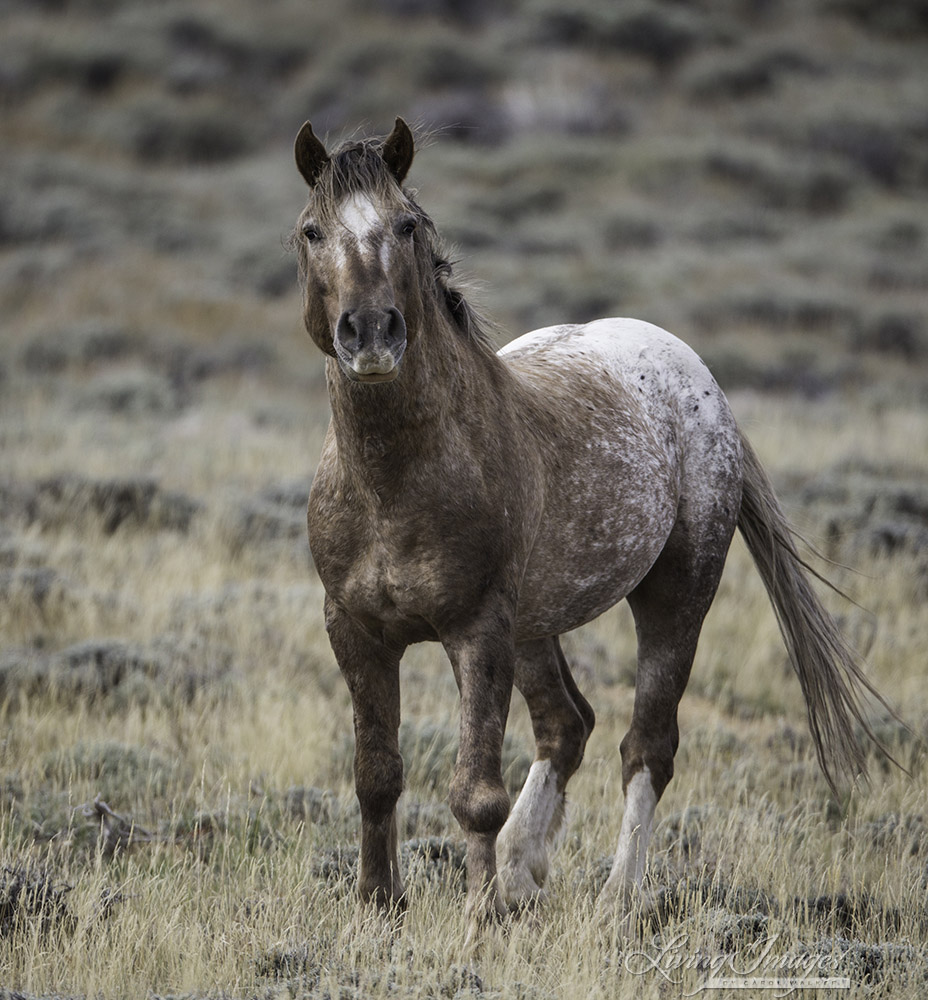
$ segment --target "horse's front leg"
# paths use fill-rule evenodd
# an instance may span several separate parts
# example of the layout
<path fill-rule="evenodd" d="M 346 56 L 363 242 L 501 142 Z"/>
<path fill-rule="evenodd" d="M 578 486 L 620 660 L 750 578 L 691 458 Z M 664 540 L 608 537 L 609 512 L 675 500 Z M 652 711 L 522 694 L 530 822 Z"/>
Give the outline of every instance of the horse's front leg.
<path fill-rule="evenodd" d="M 454 669 L 461 696 L 460 743 L 449 795 L 450 806 L 466 837 L 468 884 L 467 911 L 474 926 L 490 917 L 501 917 L 505 912 L 499 897 L 496 874 L 496 838 L 509 812 L 509 798 L 501 778 L 502 743 L 508 714 L 514 674 L 514 650 L 512 617 L 506 612 L 493 612 L 442 639 Z"/>
<path fill-rule="evenodd" d="M 326 625 L 333 650 L 352 697 L 355 738 L 354 776 L 361 817 L 361 844 L 358 888 L 361 899 L 387 906 L 404 903 L 404 889 L 398 861 L 395 807 L 403 787 L 403 763 L 398 743 L 400 716 L 399 665 L 402 652 L 388 648 L 368 634 L 328 599 L 326 605 Z"/>

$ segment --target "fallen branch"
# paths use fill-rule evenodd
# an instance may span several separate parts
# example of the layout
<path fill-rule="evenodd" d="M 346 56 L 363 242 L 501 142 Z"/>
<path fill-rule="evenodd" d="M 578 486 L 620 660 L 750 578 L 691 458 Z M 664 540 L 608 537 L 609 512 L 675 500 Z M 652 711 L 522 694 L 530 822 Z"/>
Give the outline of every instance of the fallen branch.
<path fill-rule="evenodd" d="M 93 801 L 78 807 L 85 819 L 99 824 L 104 854 L 108 857 L 113 856 L 117 850 L 127 848 L 131 845 L 139 843 L 148 843 L 159 838 L 131 820 L 116 813 L 98 794 Z"/>

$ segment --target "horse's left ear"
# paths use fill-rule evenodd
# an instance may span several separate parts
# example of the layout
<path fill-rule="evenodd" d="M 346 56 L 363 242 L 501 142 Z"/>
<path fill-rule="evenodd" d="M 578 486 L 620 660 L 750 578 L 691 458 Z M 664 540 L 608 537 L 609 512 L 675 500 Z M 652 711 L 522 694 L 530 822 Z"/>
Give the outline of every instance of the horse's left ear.
<path fill-rule="evenodd" d="M 412 163 L 414 155 L 414 142 L 412 133 L 405 121 L 397 116 L 393 130 L 385 141 L 381 155 L 385 163 L 398 183 L 402 183 Z"/>

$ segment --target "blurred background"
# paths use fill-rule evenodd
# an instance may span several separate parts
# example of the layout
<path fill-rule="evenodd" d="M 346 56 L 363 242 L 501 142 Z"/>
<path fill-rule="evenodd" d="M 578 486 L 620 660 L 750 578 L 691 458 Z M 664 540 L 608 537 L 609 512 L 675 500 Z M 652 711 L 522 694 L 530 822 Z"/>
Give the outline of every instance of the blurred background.
<path fill-rule="evenodd" d="M 290 153 L 293 137 L 306 117 L 331 145 L 349 135 L 387 132 L 400 114 L 429 134 L 409 179 L 452 248 L 459 274 L 475 279 L 475 298 L 500 324 L 502 341 L 536 326 L 619 314 L 639 316 L 670 328 L 702 352 L 724 387 L 819 396 L 850 390 L 928 400 L 928 10 L 922 0 L 530 0 L 150 1 L 138 0 L 0 0 L 0 106 L 2 113 L 0 215 L 0 379 L 132 358 L 135 371 L 122 388 L 138 405 L 175 411 L 214 369 L 269 371 L 282 356 L 311 374 L 322 364 L 300 332 L 294 260 L 282 247 L 305 196 Z"/>

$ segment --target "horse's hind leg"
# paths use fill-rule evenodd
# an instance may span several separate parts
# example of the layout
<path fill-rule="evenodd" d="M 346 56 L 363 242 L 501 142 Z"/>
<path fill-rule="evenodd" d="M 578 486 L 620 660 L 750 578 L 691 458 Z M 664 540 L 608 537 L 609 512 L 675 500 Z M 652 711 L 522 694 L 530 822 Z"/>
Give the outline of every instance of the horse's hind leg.
<path fill-rule="evenodd" d="M 512 909 L 522 906 L 539 896 L 548 871 L 548 843 L 556 833 L 563 819 L 565 786 L 581 762 L 585 745 L 595 721 L 593 711 L 576 687 L 556 636 L 520 644 L 516 649 L 515 682 L 528 704 L 536 742 L 536 757 L 519 797 L 498 837 L 499 885 L 504 900 Z"/>
<path fill-rule="evenodd" d="M 620 835 L 611 872 L 596 905 L 602 919 L 626 918 L 638 903 L 656 804 L 673 774 L 673 763 L 679 740 L 677 709 L 689 677 L 702 623 L 717 588 L 734 525 L 727 511 L 738 508 L 734 503 L 715 522 L 696 531 L 692 524 L 678 523 L 648 575 L 627 598 L 635 618 L 638 641 L 638 659 L 635 697 L 631 727 L 621 743 L 623 787 L 626 801 Z"/>

